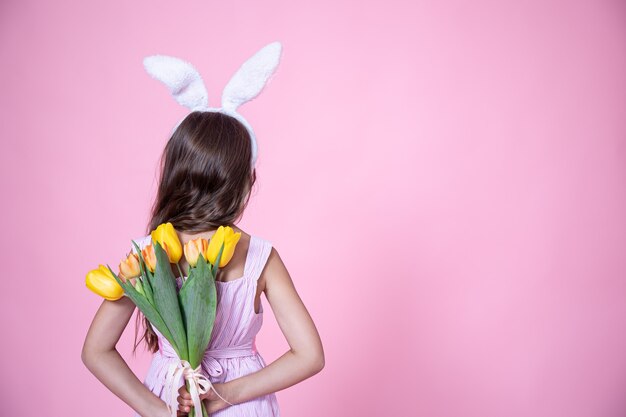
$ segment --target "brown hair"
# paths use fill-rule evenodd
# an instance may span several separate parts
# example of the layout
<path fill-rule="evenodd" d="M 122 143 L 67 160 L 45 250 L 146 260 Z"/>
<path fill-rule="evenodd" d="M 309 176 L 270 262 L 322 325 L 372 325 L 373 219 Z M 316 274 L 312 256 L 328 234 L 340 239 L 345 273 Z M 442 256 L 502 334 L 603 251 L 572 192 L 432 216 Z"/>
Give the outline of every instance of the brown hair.
<path fill-rule="evenodd" d="M 181 123 L 172 135 L 161 156 L 158 188 L 146 232 L 147 235 L 160 224 L 170 221 L 176 230 L 192 233 L 198 233 L 217 229 L 220 225 L 232 226 L 240 219 L 251 195 L 252 187 L 256 181 L 256 172 L 251 166 L 251 139 L 245 127 L 235 118 L 219 112 L 195 112 L 190 113 Z M 145 339 L 148 350 L 154 352 L 158 350 L 158 340 L 147 319 L 143 316 L 144 336 L 137 342 L 138 327 L 143 314 L 138 310 L 136 321 L 134 353 L 141 340 Z"/>

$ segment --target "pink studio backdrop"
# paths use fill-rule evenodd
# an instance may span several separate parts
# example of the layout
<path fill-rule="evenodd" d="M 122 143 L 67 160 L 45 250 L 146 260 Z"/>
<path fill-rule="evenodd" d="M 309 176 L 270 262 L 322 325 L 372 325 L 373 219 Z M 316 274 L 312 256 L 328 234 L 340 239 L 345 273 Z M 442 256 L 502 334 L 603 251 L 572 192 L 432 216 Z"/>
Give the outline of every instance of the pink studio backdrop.
<path fill-rule="evenodd" d="M 1 122 L 2 242 L 5 276 L 0 305 L 2 416 L 130 416 L 133 412 L 88 372 L 79 357 L 86 330 L 101 300 L 84 287 L 85 273 L 102 262 L 115 265 L 144 228 L 155 189 L 157 159 L 175 122 L 187 112 L 142 67 L 143 56 L 158 53 L 180 56 L 196 64 L 206 81 L 212 105 L 218 105 L 222 88 L 241 63 L 262 46 L 277 39 L 284 44 L 283 60 L 276 76 L 258 98 L 239 109 L 258 132 L 258 186 L 240 227 L 270 240 L 279 251 L 323 338 L 327 365 L 320 375 L 277 393 L 283 416 L 535 416 L 626 416 L 626 65 L 626 6 L 621 1 L 451 1 L 183 2 L 41 2 L 9 0 L 0 4 Z M 256 342 L 268 364 L 289 349 L 265 298 L 265 324 Z M 134 328 L 131 323 L 117 348 L 143 381 L 150 357 L 142 350 L 131 356 Z"/>

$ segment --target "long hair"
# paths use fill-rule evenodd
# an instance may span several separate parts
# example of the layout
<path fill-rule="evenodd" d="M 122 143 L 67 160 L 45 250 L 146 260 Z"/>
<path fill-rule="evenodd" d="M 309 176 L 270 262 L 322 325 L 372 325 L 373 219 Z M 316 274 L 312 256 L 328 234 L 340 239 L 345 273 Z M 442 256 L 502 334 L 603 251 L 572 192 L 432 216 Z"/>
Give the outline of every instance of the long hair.
<path fill-rule="evenodd" d="M 170 221 L 176 230 L 191 233 L 198 233 L 217 229 L 220 225 L 233 226 L 240 218 L 251 196 L 252 187 L 256 181 L 256 172 L 251 166 L 251 139 L 246 129 L 237 119 L 219 112 L 195 112 L 190 113 L 181 123 L 170 138 L 161 156 L 158 188 L 147 227 L 146 235 L 163 223 Z M 152 352 L 158 351 L 158 340 L 146 317 L 138 310 L 136 321 L 134 354 L 139 343 L 145 339 L 148 350 Z M 142 339 L 137 341 L 138 328 L 142 316 L 145 330 Z"/>

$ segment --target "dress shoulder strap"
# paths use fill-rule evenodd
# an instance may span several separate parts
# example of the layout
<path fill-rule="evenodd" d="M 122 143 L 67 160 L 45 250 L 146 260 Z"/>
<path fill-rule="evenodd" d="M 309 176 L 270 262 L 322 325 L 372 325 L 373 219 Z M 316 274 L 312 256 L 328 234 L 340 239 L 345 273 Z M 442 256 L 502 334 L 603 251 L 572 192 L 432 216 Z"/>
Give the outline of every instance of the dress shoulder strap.
<path fill-rule="evenodd" d="M 150 244 L 151 244 L 151 235 L 149 234 L 150 235 L 140 237 L 132 240 L 133 241 L 139 246 L 140 250 L 144 249 L 144 248 Z M 134 246 L 131 241 L 130 246 L 131 244 L 131 249 L 133 253 L 137 253 L 135 246 Z"/>
<path fill-rule="evenodd" d="M 267 240 L 257 236 L 251 235 L 247 259 L 247 263 L 245 267 L 245 273 L 247 277 L 253 280 L 258 280 L 263 270 L 272 249 L 272 244 Z"/>

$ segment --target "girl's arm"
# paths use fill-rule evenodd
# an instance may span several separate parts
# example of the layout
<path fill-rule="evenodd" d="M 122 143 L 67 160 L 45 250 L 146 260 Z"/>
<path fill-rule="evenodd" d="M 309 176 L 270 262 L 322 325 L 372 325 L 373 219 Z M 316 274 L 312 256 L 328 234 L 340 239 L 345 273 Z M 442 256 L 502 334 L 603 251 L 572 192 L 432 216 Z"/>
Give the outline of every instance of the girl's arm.
<path fill-rule="evenodd" d="M 323 349 L 319 334 L 312 319 L 297 292 L 288 272 L 277 251 L 273 247 L 260 279 L 265 279 L 265 293 L 275 315 L 278 323 L 291 349 L 265 367 L 253 373 L 224 383 L 222 396 L 233 403 L 241 403 L 260 396 L 276 392 L 291 386 L 314 375 L 323 369 L 325 362 Z"/>
<path fill-rule="evenodd" d="M 105 386 L 142 416 L 147 417 L 155 417 L 168 416 L 168 411 L 165 402 L 155 395 L 137 378 L 116 349 L 116 345 L 132 315 L 135 309 L 135 304 L 126 296 L 114 302 L 104 299 L 92 322 L 83 345 L 81 357 L 84 364 Z"/>

